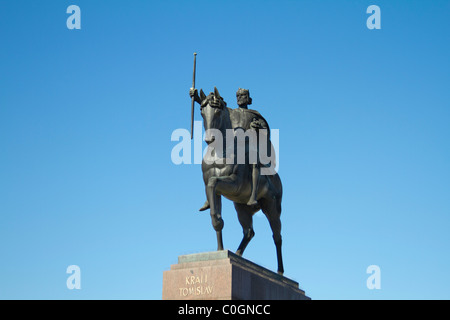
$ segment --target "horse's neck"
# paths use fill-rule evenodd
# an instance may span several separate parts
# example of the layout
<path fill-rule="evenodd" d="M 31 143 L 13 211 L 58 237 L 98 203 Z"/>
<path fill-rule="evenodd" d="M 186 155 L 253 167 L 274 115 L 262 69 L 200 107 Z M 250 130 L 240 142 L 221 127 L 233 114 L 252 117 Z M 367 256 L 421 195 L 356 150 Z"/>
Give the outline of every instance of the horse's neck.
<path fill-rule="evenodd" d="M 225 143 L 226 139 L 227 131 L 228 129 L 232 129 L 232 122 L 230 116 L 230 109 L 227 107 L 226 107 L 222 110 L 224 111 L 222 115 L 221 127 L 217 129 L 219 129 L 221 131 L 224 143 Z"/>
<path fill-rule="evenodd" d="M 227 150 L 227 146 L 229 147 L 227 143 L 227 136 L 228 130 L 233 130 L 231 118 L 230 120 L 230 112 L 232 109 L 225 107 L 223 110 L 224 112 L 222 116 L 223 118 L 221 122 L 221 127 L 217 129 L 221 131 L 222 137 L 222 147 L 221 154 L 218 154 L 215 152 L 220 151 L 215 148 L 216 147 L 211 146 L 213 149 L 212 153 L 220 158 L 225 158 L 226 156 Z"/>
<path fill-rule="evenodd" d="M 222 126 L 225 132 L 225 134 L 227 129 L 231 129 L 233 128 L 232 125 L 231 115 L 232 109 L 225 107 L 224 110 L 225 111 L 223 115 L 224 118 L 222 122 Z"/>

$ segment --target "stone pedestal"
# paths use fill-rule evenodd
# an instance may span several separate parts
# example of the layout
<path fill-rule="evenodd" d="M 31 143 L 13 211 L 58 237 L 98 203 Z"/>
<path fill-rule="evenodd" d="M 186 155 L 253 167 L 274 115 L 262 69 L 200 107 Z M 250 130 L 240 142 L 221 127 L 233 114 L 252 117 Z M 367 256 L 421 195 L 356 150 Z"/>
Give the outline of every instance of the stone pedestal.
<path fill-rule="evenodd" d="M 178 256 L 178 264 L 172 265 L 170 270 L 163 272 L 163 300 L 309 300 L 304 291 L 300 289 L 298 283 L 238 256 L 227 250 Z"/>

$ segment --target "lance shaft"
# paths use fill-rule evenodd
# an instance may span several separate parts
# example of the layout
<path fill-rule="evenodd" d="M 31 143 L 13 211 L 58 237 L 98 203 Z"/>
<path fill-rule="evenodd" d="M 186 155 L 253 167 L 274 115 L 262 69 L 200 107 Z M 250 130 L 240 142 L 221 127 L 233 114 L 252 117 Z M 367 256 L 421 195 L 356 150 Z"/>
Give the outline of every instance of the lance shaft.
<path fill-rule="evenodd" d="M 193 129 L 194 123 L 194 106 L 195 100 L 194 96 L 192 96 L 191 107 L 191 139 L 193 139 L 193 133 L 194 127 Z M 196 55 L 198 54 L 194 52 L 194 56 L 193 75 L 193 79 L 192 88 L 196 89 L 195 88 L 195 84 L 196 68 Z"/>

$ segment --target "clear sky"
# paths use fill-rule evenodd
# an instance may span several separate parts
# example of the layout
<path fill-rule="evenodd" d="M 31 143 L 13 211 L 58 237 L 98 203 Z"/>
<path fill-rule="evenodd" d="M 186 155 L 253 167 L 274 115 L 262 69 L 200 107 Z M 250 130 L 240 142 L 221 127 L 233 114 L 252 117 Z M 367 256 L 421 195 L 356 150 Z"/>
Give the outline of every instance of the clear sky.
<path fill-rule="evenodd" d="M 282 223 L 285 275 L 297 281 L 312 299 L 450 299 L 450 58 L 450 1 L 286 1 L 211 1 L 85 1 L 0 1 L 0 299 L 161 299 L 163 273 L 183 254 L 216 250 L 216 239 L 208 212 L 197 213 L 205 198 L 200 165 L 173 164 L 171 133 L 178 128 L 189 128 L 193 51 L 197 52 L 197 86 L 208 93 L 216 86 L 230 107 L 236 107 L 235 92 L 240 87 L 250 89 L 253 105 L 280 134 L 279 172 L 284 188 Z M 274 271 L 276 267 L 275 249 L 267 219 L 257 214 L 253 220 L 256 234 L 243 256 Z M 225 248 L 235 251 L 243 235 L 231 202 L 223 201 Z M 74 4 L 81 8 L 81 30 L 68 30 L 66 7 Z M 374 4 L 381 8 L 381 30 L 368 30 L 366 7 Z M 78 265 L 81 270 L 81 290 L 66 288 L 68 265 Z M 375 264 L 381 269 L 381 289 L 368 290 L 366 268 Z M 195 118 L 201 120 L 197 104 Z"/>

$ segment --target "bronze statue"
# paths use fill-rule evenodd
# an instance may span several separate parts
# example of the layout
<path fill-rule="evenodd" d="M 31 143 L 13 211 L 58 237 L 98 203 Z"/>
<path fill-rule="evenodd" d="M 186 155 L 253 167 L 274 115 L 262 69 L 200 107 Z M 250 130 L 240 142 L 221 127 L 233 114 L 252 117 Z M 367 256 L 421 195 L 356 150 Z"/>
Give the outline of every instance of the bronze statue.
<path fill-rule="evenodd" d="M 269 127 L 266 120 L 256 111 L 247 108 L 252 102 L 248 90 L 239 89 L 236 94 L 239 108 L 235 109 L 228 108 L 216 88 L 207 96 L 200 89 L 200 96 L 195 88 L 191 88 L 189 93 L 192 99 L 201 105 L 201 113 L 205 130 L 205 140 L 208 145 L 207 154 L 213 155 L 216 160 L 228 159 L 224 161 L 210 161 L 205 157 L 202 162 L 202 168 L 207 200 L 200 210 L 210 209 L 212 223 L 217 235 L 218 250 L 223 250 L 222 230 L 224 225 L 221 210 L 221 202 L 222 196 L 233 201 L 244 235 L 235 254 L 242 255 L 246 247 L 255 234 L 253 229 L 252 216 L 261 209 L 268 219 L 271 227 L 276 248 L 278 264 L 278 273 L 283 274 L 281 226 L 280 217 L 281 213 L 282 185 L 278 174 L 261 175 L 260 170 L 263 165 L 259 160 L 259 151 L 260 143 L 268 143 L 266 150 L 272 150 L 270 140 Z M 213 132 L 220 133 L 223 140 L 224 145 L 230 144 L 235 145 L 234 136 L 227 135 L 227 131 L 234 131 L 239 129 L 246 130 L 256 130 L 259 134 L 254 147 L 251 142 L 244 139 L 246 156 L 244 162 L 236 161 L 238 149 L 233 147 L 233 155 L 226 154 L 225 148 L 218 148 L 214 142 L 215 138 Z M 257 157 L 257 162 L 248 161 L 248 154 L 256 149 Z M 260 139 L 266 135 L 267 139 Z"/>
<path fill-rule="evenodd" d="M 270 141 L 270 129 L 267 122 L 257 110 L 248 109 L 248 105 L 253 104 L 248 89 L 239 88 L 236 93 L 237 101 L 239 107 L 234 115 L 234 122 L 233 129 L 242 128 L 244 131 L 249 130 L 255 130 L 264 129 L 268 136 L 267 135 L 266 141 Z M 246 203 L 249 205 L 257 205 L 256 196 L 256 189 L 257 191 L 260 177 L 260 169 L 261 163 L 258 161 L 256 163 L 252 163 L 252 190 L 249 201 Z M 192 88 L 191 87 L 190 92 L 191 99 L 201 104 L 202 102 L 196 89 Z M 206 200 L 203 206 L 199 210 L 201 212 L 210 208 L 208 200 Z M 257 140 L 255 145 L 257 149 L 259 145 Z M 267 150 L 271 150 L 271 146 L 269 143 Z M 259 153 L 259 150 L 255 151 Z M 259 160 L 258 156 L 256 160 Z"/>

